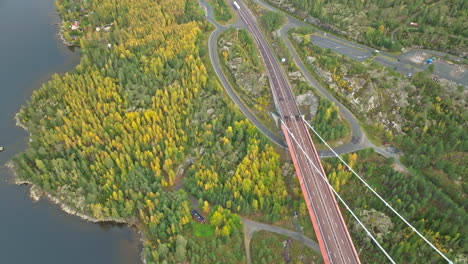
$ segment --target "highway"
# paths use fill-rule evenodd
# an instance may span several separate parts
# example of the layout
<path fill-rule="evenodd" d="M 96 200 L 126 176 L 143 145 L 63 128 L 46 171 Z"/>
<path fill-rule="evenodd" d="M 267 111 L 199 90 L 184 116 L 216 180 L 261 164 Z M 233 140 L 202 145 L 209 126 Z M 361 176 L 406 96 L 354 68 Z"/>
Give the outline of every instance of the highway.
<path fill-rule="evenodd" d="M 200 4 L 205 10 L 207 20 L 215 26 L 216 30 L 212 32 L 208 40 L 209 56 L 215 72 L 218 78 L 226 92 L 232 100 L 246 117 L 268 138 L 274 143 L 283 148 L 287 149 L 288 147 L 285 141 L 268 128 L 263 125 L 243 102 L 232 88 L 225 75 L 220 64 L 217 51 L 218 50 L 217 39 L 228 27 L 241 28 L 245 28 L 244 23 L 239 20 L 231 25 L 223 26 L 216 22 L 214 18 L 213 11 L 210 5 L 204 0 L 199 0 Z M 351 141 L 334 149 L 335 153 L 342 154 L 353 152 L 367 147 L 371 147 L 386 157 L 391 156 L 384 149 L 373 145 L 367 138 L 363 132 L 357 120 L 349 110 L 347 109 L 321 86 L 308 71 L 303 64 L 301 60 L 293 48 L 287 37 L 285 39 L 287 47 L 295 58 L 295 62 L 302 72 L 307 81 L 313 86 L 317 88 L 321 95 L 325 96 L 329 100 L 333 102 L 339 107 L 341 115 L 350 123 L 352 132 L 352 137 Z M 280 29 L 280 34 L 285 37 L 286 33 L 290 28 L 297 27 L 298 20 L 290 21 Z M 319 150 L 318 152 L 320 157 L 334 157 L 333 151 L 327 150 Z M 269 9 L 272 8 L 268 6 L 263 6 Z M 398 161 L 398 156 L 394 158 Z M 263 3 L 257 0 L 259 4 Z"/>
<path fill-rule="evenodd" d="M 209 54 L 210 60 L 213 65 L 213 68 L 217 76 L 226 92 L 232 100 L 239 108 L 244 115 L 248 118 L 250 122 L 254 125 L 268 138 L 274 143 L 283 148 L 287 148 L 287 146 L 283 139 L 279 137 L 273 132 L 261 123 L 250 110 L 242 101 L 232 88 L 225 75 L 224 74 L 220 65 L 217 49 L 217 38 L 228 28 L 223 26 L 216 22 L 214 18 L 213 11 L 210 5 L 204 0 L 199 0 L 200 4 L 205 8 L 206 12 L 206 18 L 217 28 L 212 33 L 209 38 Z M 236 21 L 232 26 L 236 28 L 241 26 L 242 22 Z"/>
<path fill-rule="evenodd" d="M 335 52 L 343 55 L 358 61 L 369 59 L 385 67 L 390 68 L 405 75 L 411 74 L 428 69 L 429 65 L 425 63 L 415 63 L 411 61 L 411 57 L 421 55 L 427 56 L 425 58 L 434 57 L 440 58 L 431 63 L 435 66 L 434 74 L 438 76 L 468 88 L 468 67 L 462 63 L 462 58 L 446 53 L 434 50 L 418 49 L 410 49 L 403 52 L 399 55 L 381 51 L 375 56 L 371 54 L 375 49 L 364 45 L 353 42 L 344 38 L 329 34 L 315 27 L 315 32 L 311 36 L 311 42 L 323 48 L 330 49 Z M 292 16 L 292 15 L 281 9 L 268 3 L 264 0 L 254 0 L 258 4 L 265 9 L 284 13 L 288 21 L 288 28 L 298 27 L 309 24 Z M 456 62 L 455 64 L 445 60 L 447 59 Z"/>
<path fill-rule="evenodd" d="M 287 33 L 290 29 L 298 27 L 304 24 L 304 22 L 300 21 L 293 17 L 285 13 L 288 22 L 278 30 L 278 36 L 283 38 L 287 48 L 293 57 L 294 62 L 311 86 L 315 87 L 321 96 L 334 103 L 339 109 L 340 115 L 348 121 L 351 127 L 352 137 L 350 141 L 343 145 L 334 148 L 334 151 L 339 155 L 354 152 L 369 147 L 374 149 L 378 153 L 387 158 L 393 157 L 397 166 L 404 171 L 408 171 L 408 169 L 401 163 L 399 154 L 389 152 L 383 147 L 374 145 L 367 137 L 362 129 L 358 120 L 342 103 L 331 94 L 312 76 L 299 55 L 295 50 L 287 35 Z M 271 11 L 281 12 L 280 10 L 265 3 L 264 0 L 255 0 L 261 7 Z M 320 157 L 336 157 L 331 150 L 322 150 L 318 152 Z"/>
<path fill-rule="evenodd" d="M 444 61 L 446 56 L 454 60 L 461 60 L 454 56 L 449 56 L 448 54 L 431 50 L 423 50 L 417 49 L 404 52 L 398 55 L 382 51 L 374 56 L 372 53 L 375 49 L 349 41 L 318 30 L 315 34 L 311 35 L 311 42 L 321 47 L 343 55 L 358 61 L 362 61 L 370 59 L 384 67 L 390 68 L 404 75 L 413 74 L 427 69 L 430 65 L 425 63 L 425 59 L 419 63 L 415 63 L 411 61 L 411 57 L 419 55 L 426 58 L 435 57 L 440 58 L 432 63 L 435 67 L 434 74 L 438 76 L 466 87 L 468 86 L 468 69 L 462 64 L 458 65 Z M 462 72 L 456 73 L 459 68 Z"/>
<path fill-rule="evenodd" d="M 238 13 L 253 37 L 263 59 L 269 75 L 270 86 L 277 109 L 283 121 L 282 129 L 288 145 L 308 208 L 309 212 L 325 263 L 360 263 L 359 258 L 347 229 L 335 198 L 326 181 L 325 174 L 321 165 L 320 160 L 307 128 L 302 119 L 289 83 L 278 61 L 275 57 L 269 45 L 263 36 L 251 12 L 241 1 L 236 1 L 240 6 Z"/>

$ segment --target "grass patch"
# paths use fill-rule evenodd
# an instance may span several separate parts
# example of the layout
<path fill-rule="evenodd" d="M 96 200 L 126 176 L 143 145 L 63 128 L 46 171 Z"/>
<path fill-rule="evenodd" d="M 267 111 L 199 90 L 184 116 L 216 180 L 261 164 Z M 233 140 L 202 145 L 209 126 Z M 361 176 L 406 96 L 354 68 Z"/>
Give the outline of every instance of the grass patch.
<path fill-rule="evenodd" d="M 194 235 L 198 237 L 206 237 L 213 236 L 214 234 L 214 228 L 208 224 L 202 224 L 193 220 L 193 222 L 192 226 L 194 231 Z"/>
<path fill-rule="evenodd" d="M 365 124 L 365 123 L 358 120 L 360 125 L 367 137 L 370 142 L 377 146 L 381 146 L 383 141 L 389 141 L 385 131 L 384 132 L 383 128 L 378 126 Z"/>
<path fill-rule="evenodd" d="M 300 215 L 298 218 L 298 224 L 302 227 L 302 231 L 305 236 L 315 241 L 317 241 L 317 240 L 314 228 L 311 220 L 309 214 L 303 216 Z"/>

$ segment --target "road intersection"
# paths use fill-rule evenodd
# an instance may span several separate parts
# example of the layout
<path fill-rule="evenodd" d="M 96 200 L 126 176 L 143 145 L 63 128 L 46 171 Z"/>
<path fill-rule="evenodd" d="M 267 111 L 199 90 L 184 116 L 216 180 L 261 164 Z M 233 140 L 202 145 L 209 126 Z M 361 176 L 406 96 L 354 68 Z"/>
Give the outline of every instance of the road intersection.
<path fill-rule="evenodd" d="M 444 61 L 447 57 L 450 61 L 460 62 L 461 58 L 442 52 L 432 50 L 418 49 L 413 49 L 405 51 L 398 55 L 381 51 L 376 54 L 375 49 L 370 47 L 347 40 L 325 32 L 319 29 L 315 29 L 315 33 L 311 35 L 311 42 L 323 48 L 328 48 L 335 52 L 359 61 L 363 61 L 370 58 L 377 63 L 385 67 L 391 68 L 407 76 L 427 69 L 430 65 L 425 63 L 425 60 L 420 63 L 416 63 L 411 59 L 415 56 L 422 56 L 425 58 L 435 57 L 439 58 L 432 63 L 434 66 L 434 74 L 440 77 L 464 86 L 468 88 L 468 68 L 464 65 L 456 65 L 450 62 Z M 273 6 L 263 0 L 254 0 L 262 7 L 267 9 L 284 13 L 288 21 L 286 26 L 290 28 L 303 26 L 308 24 Z"/>

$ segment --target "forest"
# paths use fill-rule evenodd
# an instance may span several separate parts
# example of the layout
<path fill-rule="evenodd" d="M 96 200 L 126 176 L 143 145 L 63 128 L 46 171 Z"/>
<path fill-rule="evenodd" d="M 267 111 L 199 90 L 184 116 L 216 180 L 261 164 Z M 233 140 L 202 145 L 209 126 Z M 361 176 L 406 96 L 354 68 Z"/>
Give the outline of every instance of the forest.
<path fill-rule="evenodd" d="M 31 182 L 58 199 L 67 206 L 101 221 L 124 221 L 139 228 L 143 233 L 143 256 L 147 263 L 171 263 L 188 261 L 192 263 L 240 263 L 245 257 L 242 235 L 242 224 L 235 213 L 263 213 L 267 219 L 278 217 L 275 213 L 284 210 L 286 192 L 279 172 L 280 157 L 257 131 L 221 93 L 222 89 L 216 79 L 209 78 L 210 70 L 207 66 L 205 41 L 209 27 L 203 20 L 203 12 L 194 0 L 132 1 L 113 0 L 93 1 L 78 1 L 62 0 L 57 2 L 58 9 L 64 21 L 80 19 L 81 10 L 87 10 L 86 24 L 80 23 L 82 31 L 77 40 L 81 48 L 81 62 L 74 70 L 63 75 L 56 75 L 33 94 L 26 106 L 22 107 L 17 119 L 32 133 L 29 148 L 15 157 L 14 161 L 18 177 Z M 197 226 L 191 218 L 190 210 L 195 207 L 190 201 L 190 194 L 207 202 L 203 215 L 212 217 L 213 233 L 210 237 L 203 237 L 204 233 L 196 233 Z M 112 25 L 109 31 L 96 31 L 96 26 Z M 230 253 L 220 251 L 224 246 L 234 250 Z M 224 206 L 212 208 L 210 204 Z M 207 243 L 197 243 L 204 238 Z M 182 172 L 188 165 L 187 173 Z"/>
<path fill-rule="evenodd" d="M 313 121 L 314 127 L 321 137 L 328 141 L 332 141 L 343 138 L 350 133 L 350 129 L 346 125 L 345 123 L 339 115 L 339 110 L 337 106 L 333 103 L 324 98 L 320 97 L 316 115 L 314 117 Z M 314 142 L 320 142 L 319 138 L 315 134 L 311 137 L 313 137 Z"/>
<path fill-rule="evenodd" d="M 429 72 L 423 72 L 416 75 L 411 82 L 420 89 L 411 93 L 409 99 L 409 105 L 403 109 L 404 116 L 408 120 L 407 125 L 403 128 L 404 134 L 395 135 L 395 141 L 403 150 L 405 155 L 401 161 L 415 169 L 415 173 L 422 175 L 444 191 L 451 198 L 460 205 L 466 204 L 466 194 L 468 190 L 468 184 L 465 177 L 468 171 L 468 164 L 465 162 L 468 156 L 468 136 L 466 132 L 468 121 L 465 107 L 454 104 L 454 98 L 446 96 L 443 88 L 438 83 L 431 80 Z"/>
<path fill-rule="evenodd" d="M 403 47 L 417 47 L 442 51 L 458 55 L 466 54 L 466 47 L 468 43 L 468 26 L 466 18 L 468 14 L 467 2 L 463 0 L 415 0 L 400 0 L 396 1 L 380 0 L 363 1 L 359 0 L 291 0 L 285 1 L 267 0 L 268 2 L 294 12 L 298 16 L 304 17 L 309 15 L 325 24 L 330 24 L 338 28 L 341 33 L 350 39 L 359 41 L 377 48 L 393 51 L 398 51 Z"/>
<path fill-rule="evenodd" d="M 371 149 L 366 149 L 355 153 L 344 155 L 345 161 L 361 176 L 404 217 L 445 254 L 456 263 L 465 263 L 467 250 L 466 231 L 465 223 L 468 219 L 462 205 L 457 204 L 437 186 L 427 180 L 425 176 L 415 170 L 411 170 L 411 175 L 395 171 L 392 166 L 393 160 L 384 158 L 376 153 Z M 443 259 L 408 227 L 379 200 L 365 188 L 353 174 L 336 159 L 327 159 L 324 164 L 324 168 L 329 177 L 331 183 L 341 194 L 362 220 L 366 211 L 373 209 L 383 214 L 380 218 L 368 219 L 366 224 L 397 263 L 443 263 Z M 367 263 L 386 263 L 386 258 L 370 241 L 360 227 L 357 226 L 349 214 L 345 214 L 347 223 L 354 223 L 348 225 L 354 241 L 361 253 L 360 258 Z M 383 225 L 375 224 L 383 218 L 388 218 L 392 224 L 386 224 L 388 230 L 381 229 Z"/>
<path fill-rule="evenodd" d="M 404 215 L 414 219 L 411 223 L 423 220 L 431 225 L 426 231 L 441 247 L 452 248 L 453 257 L 458 258 L 468 250 L 462 235 L 467 233 L 463 223 L 466 219 L 463 209 L 466 205 L 467 182 L 465 176 L 468 170 L 467 163 L 468 139 L 464 129 L 467 125 L 466 107 L 462 88 L 454 91 L 431 79 L 431 69 L 416 74 L 410 79 L 396 72 L 388 71 L 375 63 L 357 62 L 319 47 L 307 41 L 310 28 L 302 28 L 295 31 L 296 36 L 304 36 L 304 40 L 299 44 L 292 40 L 302 57 L 313 56 L 314 64 L 307 63 L 309 70 L 319 78 L 318 69 L 324 69 L 330 73 L 330 80 L 341 89 L 331 91 L 356 114 L 362 122 L 380 122 L 372 117 L 372 111 L 363 112 L 349 103 L 349 95 L 354 92 L 363 98 L 367 95 L 357 91 L 349 84 L 353 77 L 360 76 L 382 91 L 378 96 L 383 98 L 385 103 L 378 107 L 377 111 L 383 114 L 390 112 L 396 114 L 387 116 L 392 120 L 400 122 L 403 128 L 399 131 L 382 126 L 366 133 L 370 137 L 379 139 L 377 144 L 385 140 L 391 142 L 400 150 L 401 160 L 409 169 L 409 175 L 397 173 L 389 166 L 393 161 L 374 158 L 370 159 L 351 156 L 349 162 L 370 168 L 360 170 L 376 184 L 378 190 L 389 187 L 382 190 L 390 197 L 400 197 L 399 203 L 407 205 L 421 203 L 418 208 L 423 212 L 407 212 L 403 209 Z M 359 187 L 347 188 L 353 175 L 341 165 L 334 163 L 335 168 L 327 171 L 328 176 L 334 186 L 352 201 L 360 198 L 364 190 L 354 191 Z M 394 255 L 402 260 L 398 262 L 413 263 L 402 256 L 407 249 L 415 250 L 414 245 L 401 246 L 393 249 Z M 387 95 L 397 91 L 400 99 L 404 98 L 409 101 L 396 106 L 393 100 L 385 99 Z M 377 71 L 386 72 L 391 82 L 384 82 L 372 76 Z M 376 172 L 395 177 L 395 184 L 390 184 Z M 359 205 L 362 209 L 375 208 L 382 208 L 382 205 L 365 203 Z M 372 263 L 379 263 L 383 260 L 373 260 Z M 399 188 L 394 186 L 413 186 Z M 414 244 L 423 245 L 419 241 Z M 382 114 L 379 119 L 382 124 Z M 456 239 L 458 244 L 452 244 Z M 426 209 L 431 212 L 426 214 Z M 416 237 L 411 241 L 417 241 Z"/>
<path fill-rule="evenodd" d="M 208 1 L 213 9 L 214 13 L 214 16 L 216 20 L 222 23 L 226 23 L 227 22 L 233 18 L 232 11 L 229 7 L 229 6 L 225 0 L 208 0 Z"/>
<path fill-rule="evenodd" d="M 283 13 L 272 11 L 267 11 L 261 16 L 262 23 L 266 30 L 270 32 L 277 30 L 285 21 L 285 17 Z"/>
<path fill-rule="evenodd" d="M 280 155 L 262 134 L 244 118 L 224 94 L 210 67 L 207 56 L 206 37 L 210 28 L 203 18 L 204 14 L 195 0 L 113 0 L 91 1 L 58 0 L 56 4 L 63 21 L 79 21 L 81 30 L 74 36 L 74 42 L 81 47 L 81 62 L 73 71 L 62 75 L 56 75 L 34 92 L 29 101 L 20 111 L 18 118 L 31 134 L 28 150 L 13 158 L 18 177 L 36 185 L 68 206 L 99 221 L 123 221 L 142 230 L 143 257 L 147 263 L 245 263 L 241 215 L 254 217 L 269 222 L 275 221 L 297 209 L 302 217 L 307 214 L 295 177 L 286 177 L 292 170 L 284 170 Z M 466 220 L 460 205 L 453 202 L 457 198 L 440 190 L 437 184 L 426 180 L 425 175 L 415 174 L 411 178 L 391 170 L 390 166 L 374 166 L 372 154 L 360 153 L 346 157 L 399 205 L 428 235 L 451 255 L 466 252 L 463 225 Z M 424 157 L 431 151 L 434 141 L 444 133 L 449 136 L 442 142 L 444 165 L 440 165 L 441 170 L 460 170 L 453 163 L 458 159 L 449 155 L 455 151 L 466 152 L 466 141 L 457 125 L 465 118 L 461 112 L 454 112 L 446 98 L 436 96 L 441 90 L 421 77 L 414 80 L 430 93 L 428 98 L 418 102 L 407 112 L 418 126 L 422 125 L 419 114 L 421 110 L 435 121 L 422 131 L 429 137 L 413 134 L 409 143 L 397 137 L 395 141 L 404 144 L 424 143 L 423 147 L 413 152 L 408 148 L 407 164 L 417 164 L 415 157 Z M 352 198 L 356 207 L 372 206 L 384 212 L 384 207 L 367 196 L 332 160 L 326 168 L 334 185 Z M 385 241 L 403 261 L 416 257 L 407 255 L 419 244 L 405 243 L 406 239 L 418 241 L 409 231 L 402 237 L 397 234 Z M 208 224 L 202 226 L 191 219 L 190 210 L 201 206 L 203 215 L 209 219 Z M 323 120 L 336 117 L 333 105 L 323 105 Z M 379 260 L 379 254 L 370 250 L 364 254 L 366 258 Z M 357 239 L 367 245 L 362 232 L 356 232 Z M 437 209 L 429 205 L 437 201 Z M 95 30 L 104 26 L 110 30 Z M 427 249 L 420 251 L 429 257 Z M 438 166 L 429 159 L 429 165 Z M 439 126 L 445 130 L 435 130 Z"/>

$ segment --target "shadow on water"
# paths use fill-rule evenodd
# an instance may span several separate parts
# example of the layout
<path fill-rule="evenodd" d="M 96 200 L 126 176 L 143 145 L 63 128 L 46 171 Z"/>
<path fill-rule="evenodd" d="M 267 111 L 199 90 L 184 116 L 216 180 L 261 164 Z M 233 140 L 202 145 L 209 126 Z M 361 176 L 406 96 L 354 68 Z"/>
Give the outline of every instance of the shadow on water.
<path fill-rule="evenodd" d="M 29 197 L 29 185 L 13 185 L 13 173 L 3 165 L 17 153 L 26 149 L 28 140 L 28 133 L 21 128 L 16 126 L 14 117 L 22 105 L 27 102 L 33 91 L 37 89 L 55 73 L 63 73 L 69 71 L 79 63 L 79 49 L 64 46 L 57 35 L 59 19 L 57 15 L 53 0 L 0 0 L 0 143 L 5 149 L 0 155 L 0 263 L 11 264 L 41 263 L 54 264 L 95 264 L 115 264 L 140 263 L 141 244 L 139 235 L 135 229 L 122 224 L 102 223 L 97 224 L 84 221 L 77 217 L 63 212 L 58 206 L 44 199 L 34 203 Z"/>

